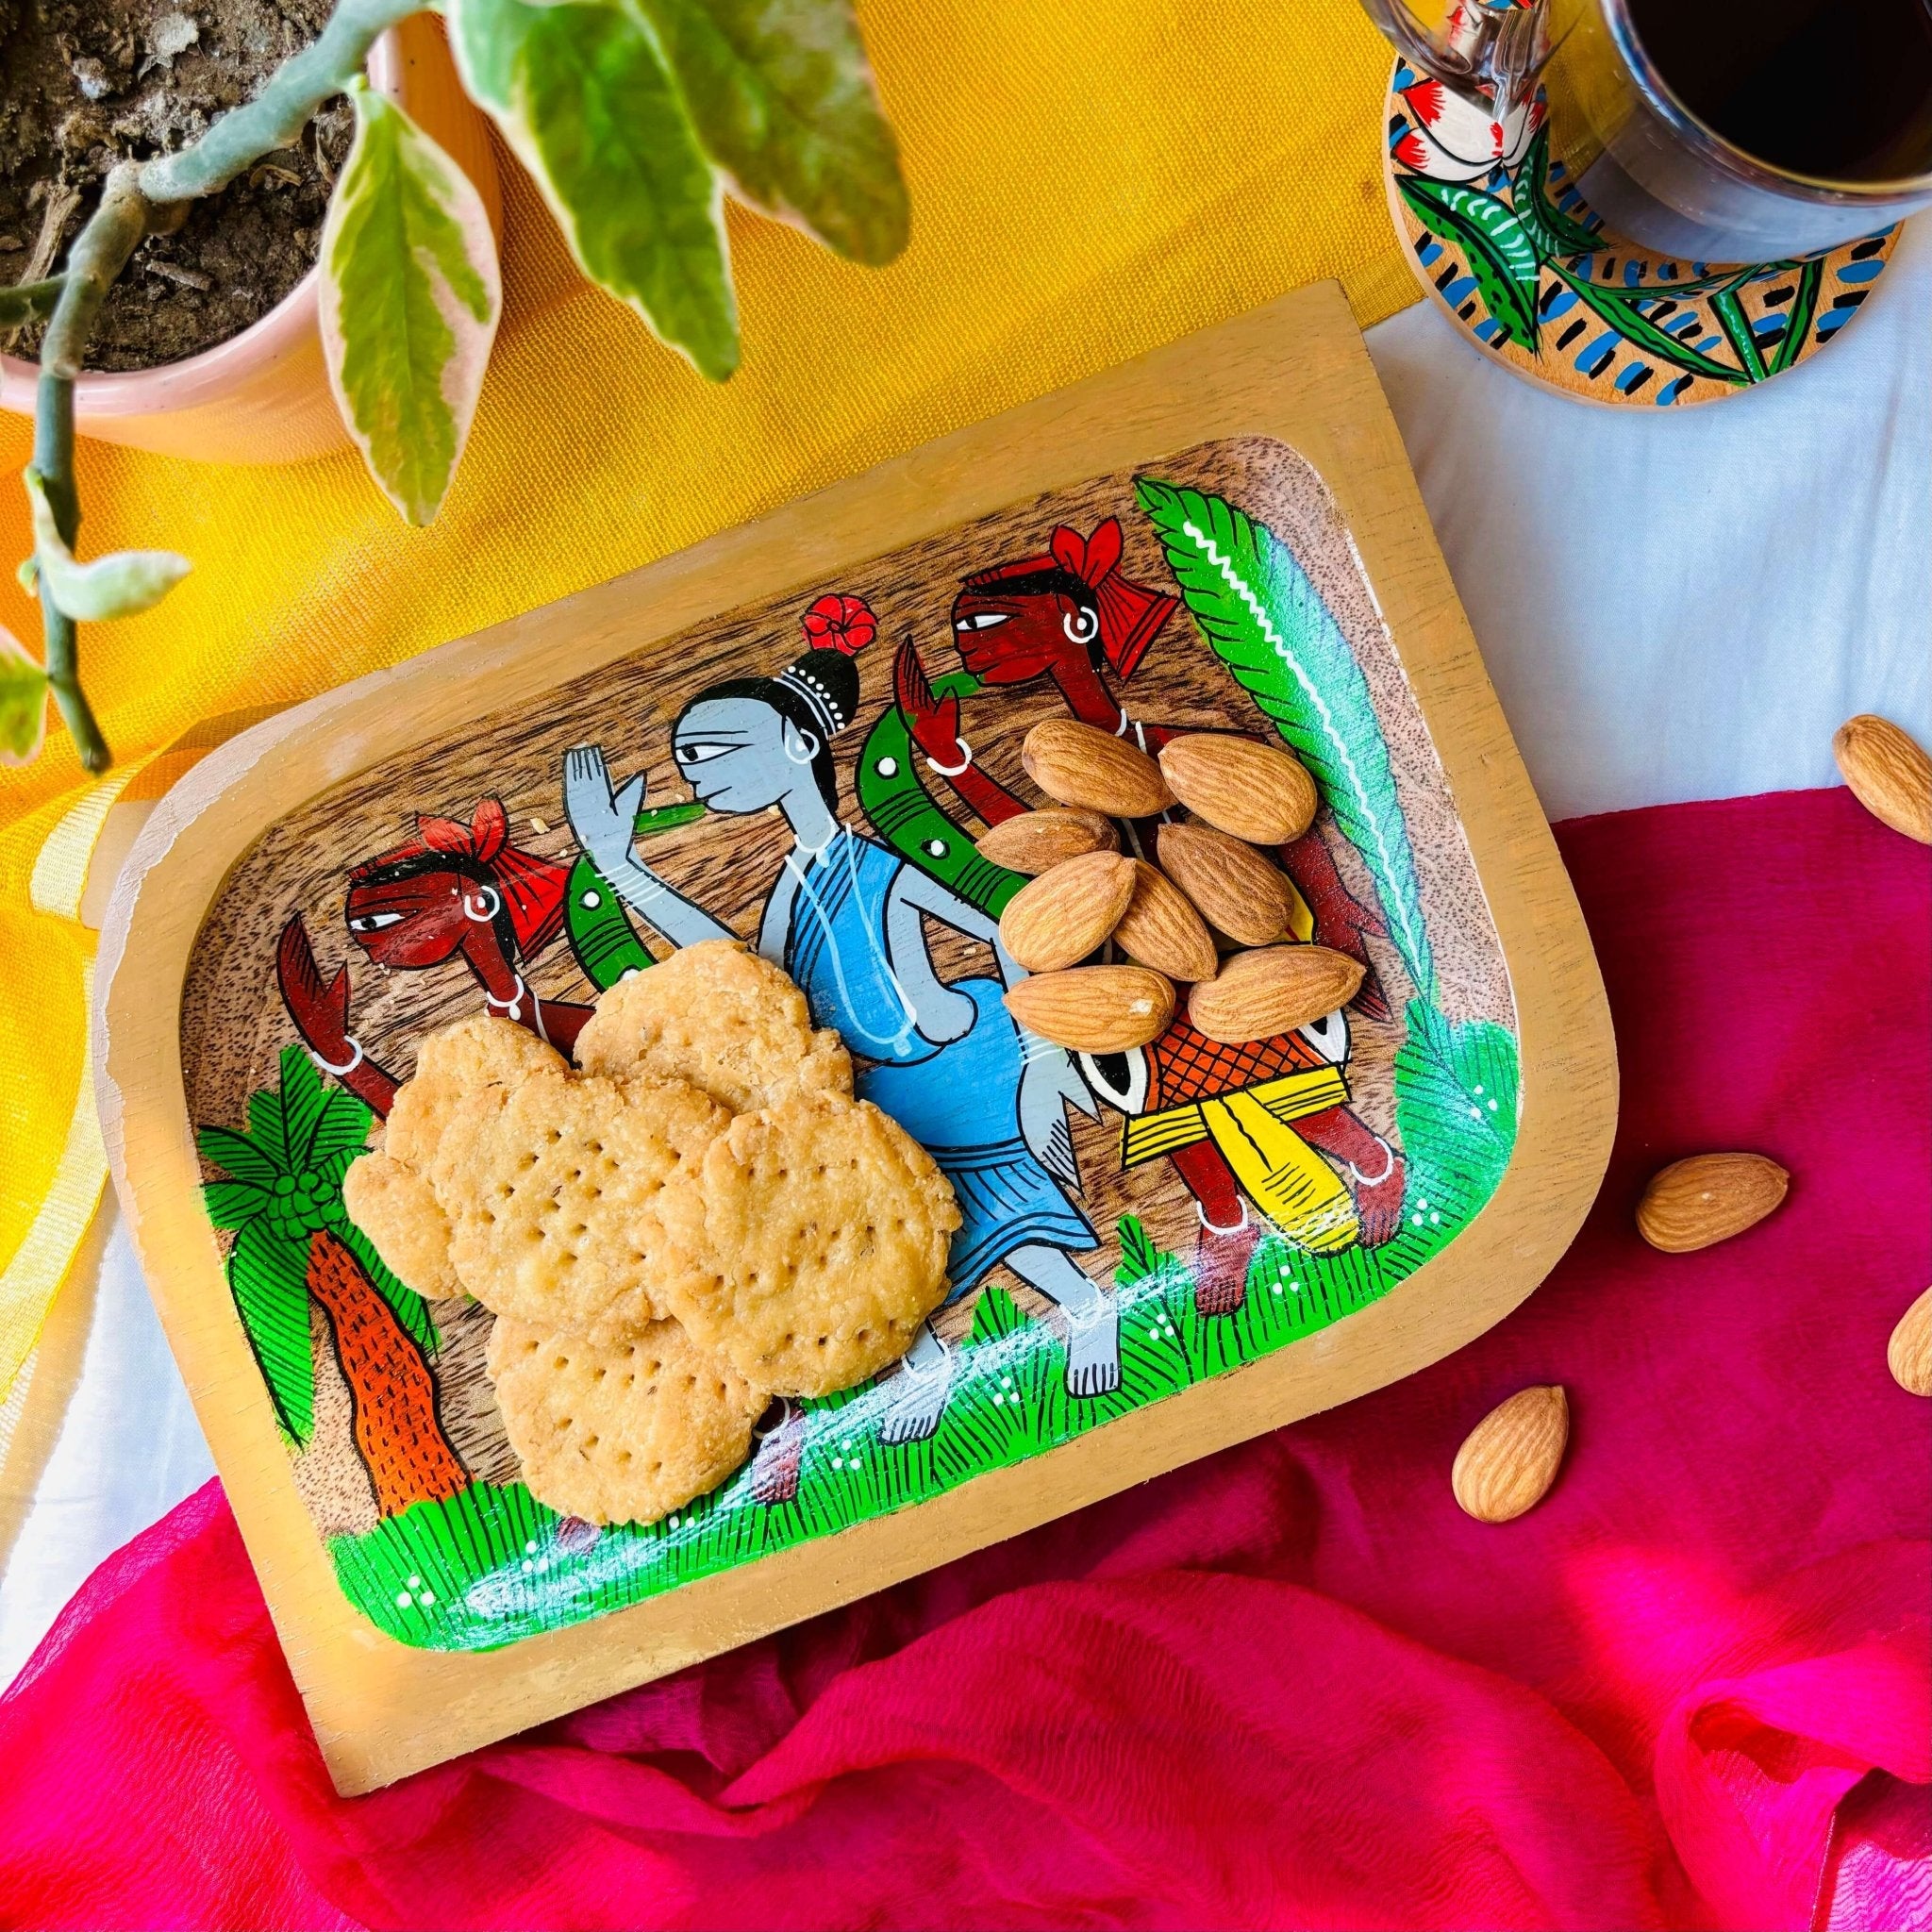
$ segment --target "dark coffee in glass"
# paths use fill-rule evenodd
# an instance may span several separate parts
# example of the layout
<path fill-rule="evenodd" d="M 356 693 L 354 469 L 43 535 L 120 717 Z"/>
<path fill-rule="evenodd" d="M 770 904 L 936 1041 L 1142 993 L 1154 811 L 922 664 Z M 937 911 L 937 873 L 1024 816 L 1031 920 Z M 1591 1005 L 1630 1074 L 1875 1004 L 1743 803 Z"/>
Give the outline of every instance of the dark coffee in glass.
<path fill-rule="evenodd" d="M 1631 28 L 1665 86 L 1699 120 L 1745 153 L 1792 174 L 1837 182 L 1890 182 L 1932 170 L 1932 0 L 1627 0 Z"/>

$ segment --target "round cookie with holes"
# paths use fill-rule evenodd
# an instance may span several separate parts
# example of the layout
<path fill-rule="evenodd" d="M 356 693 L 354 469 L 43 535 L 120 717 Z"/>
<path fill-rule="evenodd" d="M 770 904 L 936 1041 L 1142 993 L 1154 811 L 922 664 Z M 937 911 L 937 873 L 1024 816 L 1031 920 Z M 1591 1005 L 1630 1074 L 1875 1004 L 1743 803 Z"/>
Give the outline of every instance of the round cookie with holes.
<path fill-rule="evenodd" d="M 783 971 L 734 941 L 718 940 L 684 947 L 655 967 L 627 976 L 602 993 L 575 1047 L 581 1070 L 611 1078 L 677 1079 L 695 1086 L 736 1112 L 756 1111 L 799 1092 L 823 1091 L 849 1097 L 854 1090 L 850 1058 L 835 1031 L 814 1028 L 806 996 Z"/>
<path fill-rule="evenodd" d="M 873 1105 L 809 1091 L 735 1120 L 702 1158 L 679 1171 L 659 1196 L 658 1210 L 667 1239 L 660 1282 L 671 1310 L 699 1343 L 726 1357 L 750 1382 L 783 1395 L 819 1396 L 851 1387 L 904 1355 L 923 1320 L 944 1299 L 949 1239 L 961 1221 L 949 1181 L 920 1144 Z"/>
<path fill-rule="evenodd" d="M 342 1204 L 349 1216 L 369 1240 L 386 1267 L 407 1287 L 426 1299 L 449 1299 L 463 1291 L 450 1259 L 451 1228 L 430 1183 L 415 1170 L 379 1151 L 362 1154 L 346 1169 L 341 1185 Z"/>
<path fill-rule="evenodd" d="M 657 1284 L 662 1238 L 657 1208 L 663 1187 L 684 1163 L 701 1158 L 728 1123 L 728 1113 L 706 1094 L 677 1080 L 618 1082 L 546 1069 L 503 1096 L 475 1095 L 458 1105 L 440 1143 L 430 1176 L 451 1229 L 450 1259 L 461 1286 L 492 1312 L 605 1342 L 636 1335 L 668 1313 Z"/>
<path fill-rule="evenodd" d="M 508 1438 L 530 1492 L 552 1509 L 594 1523 L 652 1522 L 717 1486 L 749 1455 L 754 1426 L 770 1397 L 746 1383 L 730 1365 L 696 1345 L 674 1321 L 652 1323 L 626 1340 L 602 1342 L 502 1317 L 493 1325 L 485 1359 Z"/>
<path fill-rule="evenodd" d="M 524 1025 L 497 1016 L 468 1016 L 428 1034 L 420 1044 L 412 1074 L 396 1090 L 385 1125 L 382 1149 L 391 1158 L 427 1176 L 444 1130 L 458 1106 L 481 1093 L 496 1104 L 524 1080 L 539 1073 L 562 1074 L 567 1063 L 555 1049 Z"/>

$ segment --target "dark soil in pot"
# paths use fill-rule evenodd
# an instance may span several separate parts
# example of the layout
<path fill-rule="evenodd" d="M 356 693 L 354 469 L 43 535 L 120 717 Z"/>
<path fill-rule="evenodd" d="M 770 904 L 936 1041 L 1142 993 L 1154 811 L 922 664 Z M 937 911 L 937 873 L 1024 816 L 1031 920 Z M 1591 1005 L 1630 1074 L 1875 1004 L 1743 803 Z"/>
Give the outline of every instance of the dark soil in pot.
<path fill-rule="evenodd" d="M 220 113 L 253 97 L 285 58 L 314 39 L 331 11 L 330 0 L 0 0 L 0 285 L 35 279 L 51 272 L 98 200 L 101 184 L 113 164 L 180 148 L 195 140 Z M 331 184 L 348 150 L 353 125 L 347 103 L 337 99 L 314 118 L 294 147 L 263 157 L 216 198 L 194 202 L 177 232 L 147 238 L 106 299 L 87 355 L 87 368 L 107 371 L 143 369 L 177 360 L 225 341 L 270 311 L 313 266 Z M 38 349 L 39 327 L 0 334 L 0 349 L 29 358 Z"/>

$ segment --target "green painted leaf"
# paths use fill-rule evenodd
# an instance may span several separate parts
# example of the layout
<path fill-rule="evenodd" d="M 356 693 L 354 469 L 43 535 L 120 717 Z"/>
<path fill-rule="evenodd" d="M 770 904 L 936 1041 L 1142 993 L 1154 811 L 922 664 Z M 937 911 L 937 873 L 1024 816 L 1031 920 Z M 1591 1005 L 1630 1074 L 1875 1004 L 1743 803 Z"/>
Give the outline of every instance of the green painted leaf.
<path fill-rule="evenodd" d="M 1678 370 L 1736 386 L 1749 380 L 1740 369 L 1717 361 L 1672 335 L 1641 312 L 1636 305 L 1639 299 L 1653 300 L 1674 291 L 1652 288 L 1637 291 L 1603 287 L 1560 268 L 1555 271 L 1586 306 L 1638 348 Z"/>
<path fill-rule="evenodd" d="M 218 1228 L 234 1230 L 268 1213 L 274 1199 L 266 1188 L 253 1183 L 230 1180 L 212 1180 L 204 1184 L 204 1200 L 211 1223 Z"/>
<path fill-rule="evenodd" d="M 1815 318 L 1825 265 L 1823 258 L 1813 258 L 1799 269 L 1793 297 L 1789 309 L 1786 330 L 1771 353 L 1769 373 L 1778 373 L 1791 366 L 1803 351 Z"/>
<path fill-rule="evenodd" d="M 260 1367 L 281 1428 L 297 1444 L 306 1443 L 312 1432 L 314 1391 L 307 1275 L 308 1243 L 276 1231 L 266 1217 L 248 1220 L 238 1231 L 228 1262 L 228 1279 L 247 1338 Z"/>
<path fill-rule="evenodd" d="M 694 823 L 707 815 L 708 808 L 702 801 L 692 800 L 641 808 L 637 815 L 634 825 L 634 836 L 641 838 L 654 836 Z"/>
<path fill-rule="evenodd" d="M 1734 283 L 1712 294 L 1711 308 L 1747 378 L 1753 382 L 1763 380 L 1767 371 L 1749 320 L 1743 309 Z"/>
<path fill-rule="evenodd" d="M 446 495 L 471 426 L 500 310 L 500 285 L 495 249 L 482 200 L 461 169 L 393 103 L 359 84 L 353 92 L 357 121 L 355 140 L 330 201 L 320 249 L 322 337 L 330 380 L 340 409 L 377 482 L 408 524 L 430 523 Z"/>
<path fill-rule="evenodd" d="M 282 1049 L 279 1058 L 279 1118 L 290 1172 L 298 1172 L 312 1165 L 314 1135 L 329 1108 L 331 1092 L 305 1049 L 291 1043 Z"/>
<path fill-rule="evenodd" d="M 1474 1216 L 1491 1196 L 1513 1152 L 1518 1125 L 1520 1072 L 1518 1044 L 1510 1034 L 1489 1021 L 1453 1022 L 1430 1002 L 1417 998 L 1406 1009 L 1406 1039 L 1396 1057 L 1396 1112 L 1411 1172 L 1406 1213 L 1440 1214 L 1444 1222 L 1459 1224 Z"/>
<path fill-rule="evenodd" d="M 276 1173 L 292 1174 L 300 1165 L 291 1157 L 285 1130 L 281 1091 L 263 1089 L 251 1093 L 247 1105 L 248 1137 L 266 1158 L 275 1162 Z"/>
<path fill-rule="evenodd" d="M 1534 242 L 1519 216 L 1496 196 L 1465 187 L 1405 174 L 1398 177 L 1399 191 L 1414 213 L 1434 234 L 1462 251 L 1488 311 L 1507 338 L 1531 353 L 1538 352 L 1537 307 L 1541 260 Z"/>
<path fill-rule="evenodd" d="M 39 593 L 51 598 L 55 608 L 75 622 L 102 622 L 137 615 L 155 606 L 192 568 L 186 558 L 173 552 L 130 550 L 109 553 L 86 563 L 77 562 L 60 533 L 40 475 L 30 467 L 23 473 L 29 501 L 34 535 Z"/>
<path fill-rule="evenodd" d="M 47 708 L 48 683 L 44 671 L 9 632 L 0 626 L 0 766 L 25 765 L 37 755 L 44 736 Z"/>
<path fill-rule="evenodd" d="M 453 48 L 469 90 L 491 112 L 556 214 L 579 264 L 594 282 L 637 309 L 658 334 L 715 381 L 726 378 L 739 363 L 738 327 L 722 211 L 722 191 L 654 33 L 641 15 L 603 0 L 531 6 L 525 0 L 451 0 L 448 12 Z"/>
<path fill-rule="evenodd" d="M 343 1088 L 326 1089 L 322 1112 L 313 1131 L 308 1155 L 309 1164 L 319 1166 L 332 1161 L 344 1170 L 351 1159 L 364 1151 L 374 1116 L 366 1103 Z"/>
<path fill-rule="evenodd" d="M 276 1149 L 268 1148 L 251 1138 L 219 1125 L 205 1125 L 196 1130 L 196 1147 L 205 1159 L 237 1180 L 266 1189 L 289 1170 L 279 1157 L 279 1132 Z"/>
<path fill-rule="evenodd" d="M 1534 136 L 1516 176 L 1514 210 L 1541 257 L 1546 259 L 1559 256 L 1591 254 L 1604 248 L 1604 239 L 1562 209 L 1551 194 L 1548 188 L 1549 146 L 1547 127 L 1542 127 Z"/>
<path fill-rule="evenodd" d="M 878 106 L 850 0 L 641 0 L 681 89 L 702 144 L 745 199 L 770 212 L 792 216 L 841 255 L 874 266 L 890 262 L 906 244 L 910 212 L 893 135 Z"/>
<path fill-rule="evenodd" d="M 1360 853 L 1374 878 L 1391 938 L 1417 986 L 1427 991 L 1433 983 L 1432 951 L 1423 914 L 1418 876 L 1385 741 L 1363 673 L 1328 608 L 1287 545 L 1270 529 L 1224 499 L 1144 476 L 1136 480 L 1137 498 L 1160 538 L 1176 582 L 1206 640 L 1313 775 L 1340 830 Z"/>

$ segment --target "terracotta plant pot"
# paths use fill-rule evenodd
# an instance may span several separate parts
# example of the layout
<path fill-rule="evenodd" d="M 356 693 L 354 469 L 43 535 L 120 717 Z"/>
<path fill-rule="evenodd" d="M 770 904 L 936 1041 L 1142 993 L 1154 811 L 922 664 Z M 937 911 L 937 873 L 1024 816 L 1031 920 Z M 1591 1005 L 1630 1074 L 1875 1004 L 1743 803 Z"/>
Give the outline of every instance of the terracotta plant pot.
<path fill-rule="evenodd" d="M 229 340 L 194 356 L 149 370 L 83 375 L 75 388 L 76 430 L 80 435 L 169 455 L 238 464 L 277 464 L 306 459 L 351 446 L 328 387 L 318 325 L 318 271 L 312 270 L 272 311 Z M 501 237 L 501 195 L 485 121 L 461 90 L 438 21 L 426 13 L 409 19 L 376 41 L 367 65 L 371 84 L 395 101 L 461 165 L 483 197 L 494 233 Z M 38 371 L 32 362 L 0 355 L 0 407 L 31 416 Z"/>

